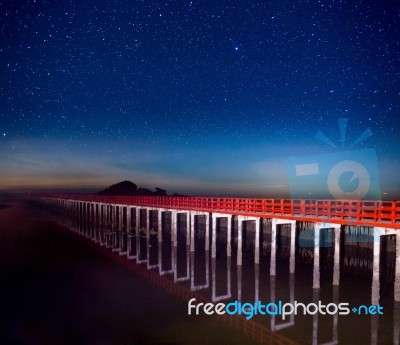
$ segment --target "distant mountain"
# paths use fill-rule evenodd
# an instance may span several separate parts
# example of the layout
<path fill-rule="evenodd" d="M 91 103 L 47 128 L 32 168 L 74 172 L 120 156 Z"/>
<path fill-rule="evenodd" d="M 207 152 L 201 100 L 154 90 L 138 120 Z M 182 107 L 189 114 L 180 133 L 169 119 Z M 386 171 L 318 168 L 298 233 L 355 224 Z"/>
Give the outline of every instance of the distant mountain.
<path fill-rule="evenodd" d="M 124 196 L 132 195 L 155 196 L 167 196 L 166 190 L 156 187 L 154 192 L 148 189 L 139 187 L 131 181 L 122 181 L 107 188 L 97 193 L 99 195 L 126 195 Z"/>

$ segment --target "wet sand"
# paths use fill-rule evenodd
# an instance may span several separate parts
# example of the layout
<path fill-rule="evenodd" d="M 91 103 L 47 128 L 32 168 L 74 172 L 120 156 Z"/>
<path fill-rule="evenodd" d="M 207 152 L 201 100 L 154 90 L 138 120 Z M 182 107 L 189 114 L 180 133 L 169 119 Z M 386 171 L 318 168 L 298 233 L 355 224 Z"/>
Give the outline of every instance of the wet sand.
<path fill-rule="evenodd" d="M 107 258 L 95 249 L 88 246 L 78 238 L 49 220 L 49 216 L 45 210 L 25 200 L 2 199 L 0 201 L 0 272 L 2 277 L 0 286 L 2 319 L 0 337 L 0 344 L 92 344 L 100 345 L 104 344 L 123 345 L 150 344 L 254 344 L 244 334 L 231 328 L 221 321 L 209 316 L 187 316 L 187 302 L 161 288 L 145 280 Z"/>

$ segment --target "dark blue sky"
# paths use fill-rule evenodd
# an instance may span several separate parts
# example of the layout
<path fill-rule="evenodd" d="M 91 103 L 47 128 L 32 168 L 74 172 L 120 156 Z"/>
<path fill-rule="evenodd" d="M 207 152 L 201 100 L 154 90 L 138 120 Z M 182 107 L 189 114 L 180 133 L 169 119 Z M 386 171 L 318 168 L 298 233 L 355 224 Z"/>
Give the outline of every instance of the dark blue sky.
<path fill-rule="evenodd" d="M 289 194 L 287 159 L 375 147 L 382 192 L 390 198 L 400 194 L 399 170 L 400 140 L 400 5 L 398 1 L 161 1 L 17 1 L 0 2 L 1 28 L 0 51 L 0 188 L 97 188 L 126 179 L 147 187 L 161 186 L 168 190 L 190 194 L 279 196 Z M 346 142 L 343 148 L 340 143 L 339 118 L 348 118 Z M 317 140 L 314 136 L 319 129 L 338 146 L 337 150 Z M 374 134 L 353 148 L 348 146 L 368 128 Z"/>

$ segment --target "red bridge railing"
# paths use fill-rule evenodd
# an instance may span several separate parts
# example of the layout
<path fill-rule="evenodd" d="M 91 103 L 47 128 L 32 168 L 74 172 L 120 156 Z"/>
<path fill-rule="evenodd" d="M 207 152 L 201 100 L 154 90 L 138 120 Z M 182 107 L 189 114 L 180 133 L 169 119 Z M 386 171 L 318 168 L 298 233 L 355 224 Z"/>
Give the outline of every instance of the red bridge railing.
<path fill-rule="evenodd" d="M 158 196 L 110 196 L 79 194 L 46 194 L 38 196 L 51 198 L 130 205 L 159 208 L 165 208 L 206 212 L 215 212 L 257 217 L 270 218 L 274 217 L 293 220 L 316 222 L 328 222 L 342 224 L 371 226 L 400 229 L 400 201 L 378 201 L 356 200 L 320 200 L 298 199 L 266 199 L 242 198 L 196 197 Z"/>

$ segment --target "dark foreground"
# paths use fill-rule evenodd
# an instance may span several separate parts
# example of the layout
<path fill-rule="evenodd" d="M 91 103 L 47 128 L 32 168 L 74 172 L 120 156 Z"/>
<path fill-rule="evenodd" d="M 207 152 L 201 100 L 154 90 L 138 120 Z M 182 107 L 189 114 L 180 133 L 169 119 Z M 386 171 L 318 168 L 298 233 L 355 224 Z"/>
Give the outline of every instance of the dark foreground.
<path fill-rule="evenodd" d="M 49 220 L 46 211 L 26 201 L 1 198 L 0 203 L 0 266 L 1 282 L 0 287 L 1 309 L 0 344 L 22 344 L 26 345 L 47 344 L 101 344 L 124 345 L 147 344 L 252 344 L 251 340 L 213 317 L 195 316 L 187 316 L 187 302 L 144 280 L 104 256 Z"/>

